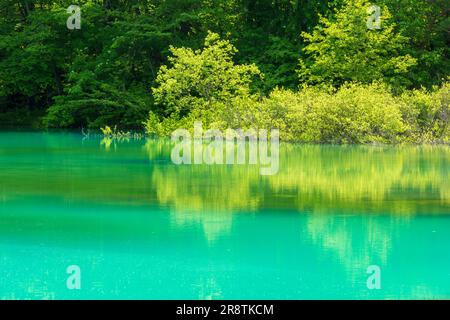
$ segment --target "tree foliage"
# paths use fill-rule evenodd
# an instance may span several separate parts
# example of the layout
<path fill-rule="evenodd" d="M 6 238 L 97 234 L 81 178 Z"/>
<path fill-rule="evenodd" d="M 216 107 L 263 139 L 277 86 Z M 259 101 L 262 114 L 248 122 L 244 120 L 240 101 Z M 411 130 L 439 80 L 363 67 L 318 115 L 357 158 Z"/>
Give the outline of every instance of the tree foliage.
<path fill-rule="evenodd" d="M 333 86 L 336 91 L 347 82 L 358 82 L 369 85 L 373 81 L 390 85 L 392 92 L 400 93 L 405 90 L 409 103 L 415 106 L 413 99 L 420 100 L 424 91 L 443 84 L 450 73 L 447 0 L 377 0 L 372 2 L 382 8 L 382 30 L 367 30 L 365 25 L 368 1 L 362 0 L 143 0 L 3 0 L 0 5 L 0 125 L 28 125 L 48 127 L 99 127 L 107 125 L 139 129 L 152 111 L 155 127 L 167 122 L 167 128 L 199 117 L 217 126 L 281 125 L 279 110 L 270 110 L 261 104 L 265 96 L 272 96 L 282 88 L 294 94 L 303 85 Z M 73 4 L 81 6 L 82 30 L 67 30 L 67 7 Z M 410 118 L 416 113 L 423 125 L 433 113 L 418 111 L 411 105 Z"/>
<path fill-rule="evenodd" d="M 370 83 L 374 81 L 385 81 L 397 87 L 409 85 L 407 74 L 416 63 L 416 59 L 403 51 L 404 45 L 408 42 L 407 38 L 396 31 L 396 25 L 392 22 L 393 17 L 386 6 L 382 7 L 381 24 L 381 30 L 369 29 L 367 25 L 367 9 L 371 6 L 367 0 L 347 0 L 344 6 L 338 11 L 332 20 L 323 17 L 312 33 L 302 33 L 304 38 L 308 45 L 303 49 L 309 58 L 301 60 L 299 74 L 302 81 L 310 84 L 327 83 L 337 86 L 353 81 L 363 83 Z"/>
<path fill-rule="evenodd" d="M 261 74 L 256 65 L 235 65 L 232 59 L 237 49 L 226 40 L 221 40 L 218 34 L 209 33 L 205 40 L 204 49 L 194 50 L 187 48 L 170 48 L 172 54 L 169 58 L 170 67 L 162 66 L 156 79 L 157 87 L 153 88 L 153 95 L 157 104 L 164 106 L 165 112 L 169 113 L 176 112 L 182 116 L 189 114 L 194 109 L 210 110 L 219 103 L 226 105 L 231 104 L 232 98 L 250 96 L 250 85 L 254 77 Z"/>

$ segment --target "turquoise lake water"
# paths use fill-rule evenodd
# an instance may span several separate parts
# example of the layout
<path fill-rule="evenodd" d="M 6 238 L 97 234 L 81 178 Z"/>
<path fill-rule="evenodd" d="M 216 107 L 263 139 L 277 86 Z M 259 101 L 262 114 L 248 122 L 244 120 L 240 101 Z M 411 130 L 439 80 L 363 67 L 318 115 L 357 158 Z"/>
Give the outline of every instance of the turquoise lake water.
<path fill-rule="evenodd" d="M 282 145 L 280 149 L 280 170 L 275 176 L 261 176 L 257 165 L 174 165 L 170 160 L 171 145 L 167 141 L 142 139 L 116 140 L 95 136 L 85 137 L 77 133 L 3 132 L 0 136 L 0 299 L 383 299 L 450 299 L 450 146 L 340 146 Z M 72 265 L 80 266 L 82 287 L 78 290 L 68 290 L 66 268 Z M 381 289 L 371 290 L 367 287 L 367 267 L 379 265 Z"/>

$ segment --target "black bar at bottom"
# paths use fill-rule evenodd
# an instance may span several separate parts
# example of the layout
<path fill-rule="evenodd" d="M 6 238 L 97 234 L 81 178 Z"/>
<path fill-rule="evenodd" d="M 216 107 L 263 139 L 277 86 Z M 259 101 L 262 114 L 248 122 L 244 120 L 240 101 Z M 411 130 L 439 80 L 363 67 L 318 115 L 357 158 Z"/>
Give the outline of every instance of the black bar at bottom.
<path fill-rule="evenodd" d="M 402 316 L 413 315 L 417 316 L 418 312 L 423 311 L 429 316 L 442 307 L 448 310 L 449 301 L 358 301 L 348 300 L 344 301 L 334 300 L 327 301 L 307 300 L 229 300 L 217 301 L 165 300 L 133 301 L 129 300 L 99 301 L 0 301 L 0 307 L 2 311 L 10 310 L 16 316 L 23 312 L 32 312 L 36 309 L 45 309 L 45 315 L 53 314 L 58 315 L 61 310 L 67 315 L 85 317 L 93 312 L 112 314 L 127 319 L 136 314 L 142 315 L 138 318 L 149 319 L 308 319 L 331 315 L 362 318 L 371 317 L 379 317 L 383 320 L 389 313 L 388 308 L 398 308 Z"/>

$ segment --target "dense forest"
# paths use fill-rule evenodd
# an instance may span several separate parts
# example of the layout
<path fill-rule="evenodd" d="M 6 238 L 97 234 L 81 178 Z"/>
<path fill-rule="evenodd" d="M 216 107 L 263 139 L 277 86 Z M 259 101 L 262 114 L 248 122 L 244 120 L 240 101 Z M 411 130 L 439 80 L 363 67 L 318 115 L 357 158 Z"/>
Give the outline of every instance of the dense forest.
<path fill-rule="evenodd" d="M 179 126 L 190 128 L 195 120 L 202 120 L 206 126 L 220 128 L 279 128 L 283 140 L 338 143 L 401 142 L 450 142 L 450 64 L 449 60 L 450 26 L 448 0 L 266 0 L 104 0 L 68 1 L 2 0 L 0 4 L 0 127 L 69 128 L 99 128 L 109 125 L 124 129 L 146 130 L 150 134 L 166 135 Z M 71 13 L 66 10 L 71 4 L 81 7 L 81 27 L 70 31 L 66 24 Z M 368 22 L 374 14 L 371 4 L 381 8 L 377 28 L 368 28 Z"/>

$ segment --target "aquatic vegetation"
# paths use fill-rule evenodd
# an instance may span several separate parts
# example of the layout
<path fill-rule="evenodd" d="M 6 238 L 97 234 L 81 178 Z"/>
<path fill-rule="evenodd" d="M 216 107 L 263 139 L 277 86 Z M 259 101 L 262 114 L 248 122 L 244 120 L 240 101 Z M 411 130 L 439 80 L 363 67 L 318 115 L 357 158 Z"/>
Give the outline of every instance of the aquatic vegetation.
<path fill-rule="evenodd" d="M 132 140 L 137 140 L 142 139 L 146 136 L 140 133 L 125 132 L 117 129 L 117 125 L 112 128 L 107 126 L 100 128 L 103 135 L 103 138 L 100 144 L 104 146 L 105 150 L 109 151 L 112 145 L 116 148 L 118 143 L 129 142 Z"/>

